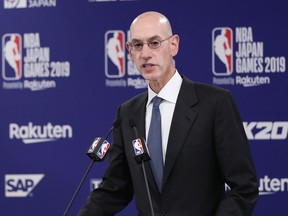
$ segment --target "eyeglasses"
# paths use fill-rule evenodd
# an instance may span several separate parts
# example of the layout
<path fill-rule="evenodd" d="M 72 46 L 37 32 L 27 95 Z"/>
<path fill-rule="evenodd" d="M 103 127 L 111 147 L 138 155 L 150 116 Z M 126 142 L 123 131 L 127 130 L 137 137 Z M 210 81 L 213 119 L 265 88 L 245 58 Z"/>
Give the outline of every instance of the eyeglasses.
<path fill-rule="evenodd" d="M 130 42 L 128 43 L 132 50 L 134 51 L 138 51 L 142 50 L 142 49 L 144 45 L 145 44 L 147 44 L 150 49 L 156 49 L 160 47 L 162 42 L 164 42 L 164 41 L 169 39 L 174 35 L 172 35 L 167 38 L 163 39 L 164 40 L 153 39 L 145 43 L 144 42 L 140 41 Z"/>

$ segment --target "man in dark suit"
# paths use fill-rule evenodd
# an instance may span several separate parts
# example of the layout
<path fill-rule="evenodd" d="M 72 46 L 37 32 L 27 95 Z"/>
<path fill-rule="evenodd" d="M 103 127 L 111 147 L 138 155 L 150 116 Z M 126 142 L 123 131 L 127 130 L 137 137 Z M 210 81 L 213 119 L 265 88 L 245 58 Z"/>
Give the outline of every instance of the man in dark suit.
<path fill-rule="evenodd" d="M 110 152 L 109 165 L 104 175 L 103 180 L 99 187 L 92 192 L 87 201 L 80 211 L 79 216 L 104 216 L 113 215 L 123 209 L 131 200 L 134 194 L 139 215 L 145 216 L 152 215 L 147 194 L 142 167 L 135 161 L 132 141 L 135 137 L 131 125 L 131 119 L 139 131 L 139 138 L 145 136 L 152 160 L 144 163 L 152 200 L 154 215 L 181 216 L 247 216 L 251 215 L 258 196 L 258 185 L 254 167 L 251 157 L 249 147 L 240 116 L 235 105 L 232 95 L 226 90 L 205 84 L 196 83 L 179 74 L 173 63 L 173 57 L 178 53 L 179 45 L 179 35 L 173 35 L 169 20 L 163 15 L 156 12 L 147 12 L 138 16 L 132 23 L 130 29 L 130 34 L 131 41 L 126 44 L 131 58 L 144 78 L 149 81 L 148 92 L 139 95 L 122 104 L 117 113 L 117 118 L 121 118 L 121 124 L 113 131 L 113 146 Z M 149 130 L 150 126 L 154 125 L 151 116 L 156 116 L 152 102 L 156 96 L 162 99 L 159 107 L 162 126 L 159 133 L 161 154 L 154 159 L 154 152 Z M 161 157 L 163 172 L 156 167 L 156 161 Z M 225 192 L 225 183 L 232 189 Z M 161 173 L 160 180 L 156 178 Z"/>

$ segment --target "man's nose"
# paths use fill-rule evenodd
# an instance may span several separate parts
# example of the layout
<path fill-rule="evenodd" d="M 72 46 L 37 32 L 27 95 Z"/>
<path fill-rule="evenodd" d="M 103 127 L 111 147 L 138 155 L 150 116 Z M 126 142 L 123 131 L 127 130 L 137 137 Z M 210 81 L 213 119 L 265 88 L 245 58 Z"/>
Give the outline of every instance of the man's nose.
<path fill-rule="evenodd" d="M 141 51 L 142 57 L 150 57 L 151 55 L 151 49 L 148 45 L 147 43 L 144 43 Z"/>

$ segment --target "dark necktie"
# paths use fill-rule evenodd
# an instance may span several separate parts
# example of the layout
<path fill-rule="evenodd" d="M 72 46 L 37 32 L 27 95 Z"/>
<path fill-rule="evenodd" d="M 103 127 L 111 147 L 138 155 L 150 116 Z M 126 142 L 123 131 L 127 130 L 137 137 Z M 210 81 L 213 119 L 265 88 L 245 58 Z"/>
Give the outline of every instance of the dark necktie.
<path fill-rule="evenodd" d="M 151 159 L 151 163 L 153 174 L 159 190 L 161 192 L 162 187 L 163 167 L 162 143 L 161 124 L 161 116 L 160 112 L 159 107 L 160 104 L 163 99 L 156 96 L 153 99 L 153 107 L 151 121 L 148 135 L 148 139 L 147 144 L 148 142 L 149 151 Z"/>

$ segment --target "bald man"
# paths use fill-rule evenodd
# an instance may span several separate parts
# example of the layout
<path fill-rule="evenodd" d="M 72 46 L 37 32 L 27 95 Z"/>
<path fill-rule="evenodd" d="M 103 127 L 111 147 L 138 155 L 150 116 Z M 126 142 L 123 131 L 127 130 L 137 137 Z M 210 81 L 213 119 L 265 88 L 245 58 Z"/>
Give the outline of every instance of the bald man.
<path fill-rule="evenodd" d="M 130 27 L 130 41 L 126 43 L 126 47 L 132 60 L 141 74 L 149 83 L 147 92 L 138 95 L 122 104 L 117 111 L 117 118 L 121 119 L 121 123 L 113 132 L 113 146 L 110 151 L 109 164 L 99 188 L 92 191 L 85 204 L 80 211 L 79 216 L 105 216 L 114 215 L 119 212 L 135 197 L 138 215 L 145 216 L 151 215 L 182 216 L 247 216 L 251 215 L 258 196 L 258 186 L 255 171 L 243 125 L 232 96 L 227 90 L 205 84 L 193 82 L 178 72 L 173 63 L 173 59 L 179 51 L 179 36 L 173 33 L 170 23 L 165 16 L 157 12 L 150 11 L 142 14 L 135 18 Z M 137 127 L 139 136 L 147 140 L 151 160 L 143 162 L 145 173 L 141 164 L 137 163 L 132 143 L 135 137 L 131 122 Z M 160 116 L 160 128 L 158 137 L 150 135 L 149 127 L 155 124 L 153 116 Z M 160 98 L 160 102 L 158 114 L 154 114 L 154 97 Z M 146 175 L 151 198 L 151 203 L 148 196 L 144 175 Z M 230 191 L 225 191 L 225 183 L 230 187 Z M 160 137 L 161 141 L 153 142 Z M 158 148 L 157 155 L 154 147 Z"/>

